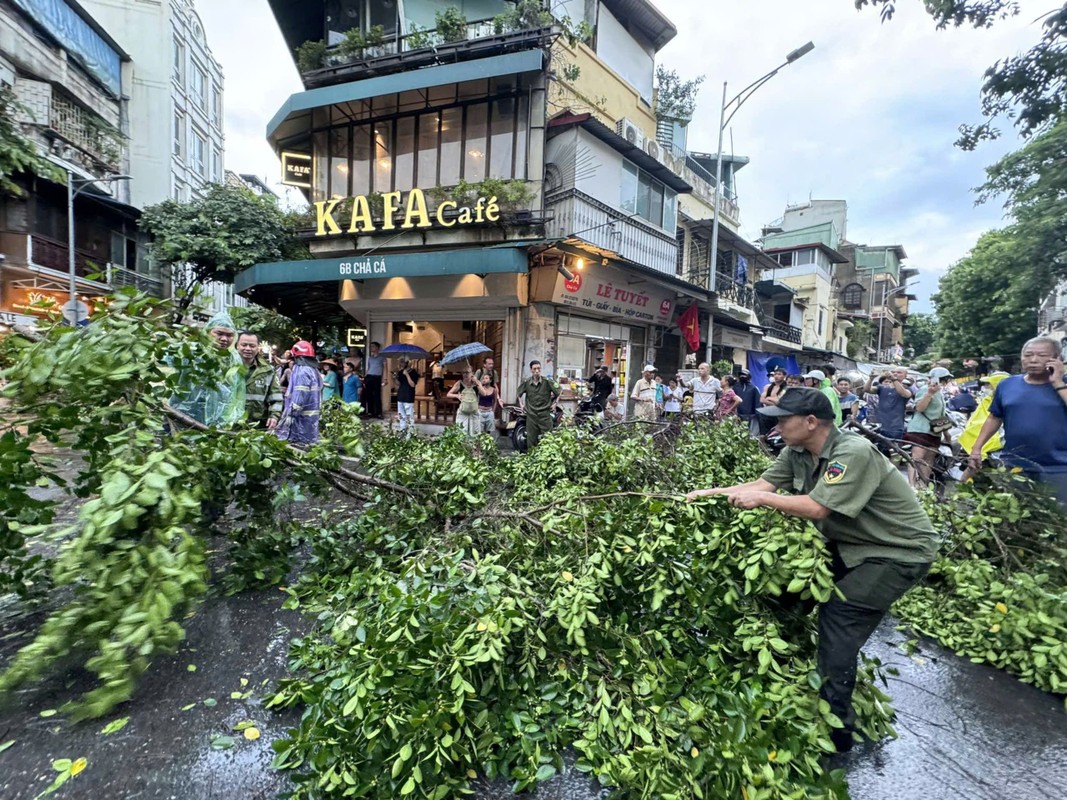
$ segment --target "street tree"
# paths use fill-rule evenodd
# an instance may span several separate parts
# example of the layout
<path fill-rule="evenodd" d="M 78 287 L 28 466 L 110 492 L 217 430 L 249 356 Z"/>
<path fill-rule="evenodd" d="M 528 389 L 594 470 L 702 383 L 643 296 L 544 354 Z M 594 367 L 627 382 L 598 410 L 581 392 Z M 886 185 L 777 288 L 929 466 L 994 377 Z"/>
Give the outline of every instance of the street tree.
<path fill-rule="evenodd" d="M 937 333 L 937 319 L 933 314 L 919 313 L 909 315 L 903 334 L 903 344 L 905 348 L 911 348 L 915 357 L 925 355 L 933 351 Z"/>
<path fill-rule="evenodd" d="M 175 289 L 177 319 L 183 319 L 206 281 L 232 283 L 238 273 L 258 263 L 285 260 L 300 260 L 308 257 L 308 251 L 297 235 L 299 224 L 297 215 L 284 211 L 273 197 L 259 196 L 244 188 L 211 184 L 201 197 L 186 203 L 168 200 L 145 209 L 141 219 L 141 227 L 153 237 L 152 254 L 167 273 Z"/>
<path fill-rule="evenodd" d="M 982 89 L 982 111 L 987 118 L 982 124 L 961 126 L 961 137 L 956 144 L 970 150 L 979 142 L 1000 135 L 991 122 L 998 116 L 1013 118 L 1020 134 L 1025 137 L 1043 132 L 1065 116 L 1067 109 L 1067 2 L 1059 9 L 1049 11 L 1043 18 L 1041 39 L 1024 53 L 1000 60 L 987 69 Z M 1020 10 L 1016 0 L 927 0 L 923 3 L 939 28 L 970 26 L 976 28 L 987 28 L 1000 21 L 1017 15 Z M 890 21 L 896 9 L 897 0 L 855 0 L 855 6 L 860 9 L 866 6 L 880 7 L 883 21 Z"/>
<path fill-rule="evenodd" d="M 235 323 L 240 330 L 246 330 L 256 333 L 262 341 L 285 349 L 304 336 L 301 327 L 292 319 L 273 310 L 259 305 L 252 304 L 246 307 L 232 309 L 231 313 Z"/>
<path fill-rule="evenodd" d="M 20 114 L 26 112 L 17 101 L 11 88 L 2 88 L 0 92 L 0 195 L 23 197 L 26 190 L 15 181 L 15 176 L 20 174 L 40 176 L 62 181 L 62 176 L 58 169 L 42 156 L 33 142 L 24 135 L 17 120 Z"/>
<path fill-rule="evenodd" d="M 984 233 L 969 255 L 952 266 L 939 282 L 939 292 L 933 298 L 939 322 L 936 343 L 941 356 L 957 359 L 998 355 L 1004 357 L 1006 367 L 1015 358 L 1023 343 L 1035 333 L 1039 297 L 1020 275 L 1030 267 L 1020 256 L 1023 246 L 1015 228 Z"/>

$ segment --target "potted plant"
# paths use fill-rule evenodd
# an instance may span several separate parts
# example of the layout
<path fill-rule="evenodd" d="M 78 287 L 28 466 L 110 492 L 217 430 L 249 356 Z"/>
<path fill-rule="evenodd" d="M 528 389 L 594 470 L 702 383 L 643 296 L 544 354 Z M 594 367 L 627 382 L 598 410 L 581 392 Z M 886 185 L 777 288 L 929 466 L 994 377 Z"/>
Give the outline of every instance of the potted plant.
<path fill-rule="evenodd" d="M 446 43 L 466 40 L 468 36 L 468 20 L 456 6 L 451 6 L 446 9 L 435 14 L 436 31 L 442 42 Z"/>

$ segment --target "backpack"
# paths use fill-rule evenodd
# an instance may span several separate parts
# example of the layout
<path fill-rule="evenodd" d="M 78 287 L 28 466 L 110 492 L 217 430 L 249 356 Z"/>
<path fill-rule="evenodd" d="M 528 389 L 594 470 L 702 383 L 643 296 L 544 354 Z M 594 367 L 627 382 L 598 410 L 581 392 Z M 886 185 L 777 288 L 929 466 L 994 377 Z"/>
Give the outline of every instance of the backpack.
<path fill-rule="evenodd" d="M 458 411 L 459 414 L 466 416 L 477 414 L 479 410 L 478 405 L 478 394 L 476 389 L 472 387 L 464 387 L 459 394 L 460 400 Z"/>

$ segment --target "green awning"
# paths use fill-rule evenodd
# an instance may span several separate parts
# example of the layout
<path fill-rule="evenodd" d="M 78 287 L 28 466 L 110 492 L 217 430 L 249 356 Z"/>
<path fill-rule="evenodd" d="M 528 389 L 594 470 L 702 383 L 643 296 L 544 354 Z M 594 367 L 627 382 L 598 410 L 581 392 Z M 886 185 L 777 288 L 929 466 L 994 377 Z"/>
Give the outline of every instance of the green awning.
<path fill-rule="evenodd" d="M 378 254 L 298 261 L 276 262 L 258 264 L 236 275 L 234 283 L 235 290 L 242 294 L 258 285 L 313 283 L 329 281 L 386 279 L 396 277 L 416 277 L 500 273 L 524 273 L 528 271 L 528 252 L 521 247 L 513 245 L 426 252 Z"/>
<path fill-rule="evenodd" d="M 307 126 L 310 130 L 310 111 L 317 108 L 395 93 L 486 78 L 540 71 L 543 67 L 544 54 L 540 48 L 479 59 L 435 66 L 318 88 L 291 95 L 267 125 L 267 140 L 273 140 L 280 127 L 287 121 L 307 114 Z"/>

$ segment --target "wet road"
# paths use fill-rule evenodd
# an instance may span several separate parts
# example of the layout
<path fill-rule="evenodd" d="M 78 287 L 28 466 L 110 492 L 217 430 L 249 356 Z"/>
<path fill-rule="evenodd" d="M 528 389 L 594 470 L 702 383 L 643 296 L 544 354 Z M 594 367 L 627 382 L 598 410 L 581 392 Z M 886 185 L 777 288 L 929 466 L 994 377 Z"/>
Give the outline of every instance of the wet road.
<path fill-rule="evenodd" d="M 40 711 L 57 707 L 75 687 L 36 689 L 19 694 L 17 707 L 0 710 L 0 744 L 14 738 L 15 744 L 0 755 L 0 799 L 30 800 L 51 783 L 53 759 L 87 757 L 87 769 L 58 791 L 56 797 L 146 799 L 151 798 L 253 800 L 273 797 L 286 788 L 286 779 L 270 770 L 271 740 L 281 737 L 298 715 L 294 712 L 275 714 L 262 709 L 259 698 L 264 682 L 285 675 L 286 641 L 306 624 L 297 614 L 279 609 L 282 594 L 268 591 L 210 600 L 188 625 L 188 638 L 177 656 L 156 662 L 134 700 L 107 719 L 71 726 L 59 717 L 40 718 Z M 860 746 L 839 762 L 847 771 L 853 800 L 1005 800 L 1017 798 L 1067 798 L 1067 719 L 1062 700 L 1038 691 L 992 669 L 971 663 L 926 642 L 913 657 L 896 647 L 906 638 L 886 623 L 873 636 L 867 652 L 900 671 L 888 687 L 899 715 L 897 740 Z M 572 770 L 525 796 L 538 800 L 591 800 L 605 795 L 584 776 Z M 233 726 L 252 719 L 263 736 L 248 742 Z M 106 722 L 129 715 L 129 724 L 116 734 L 99 734 Z M 507 787 L 480 787 L 480 798 L 512 797 Z M 236 745 L 224 751 L 211 748 L 213 737 L 233 735 Z M 15 641 L 0 641 L 0 657 L 9 656 Z"/>

